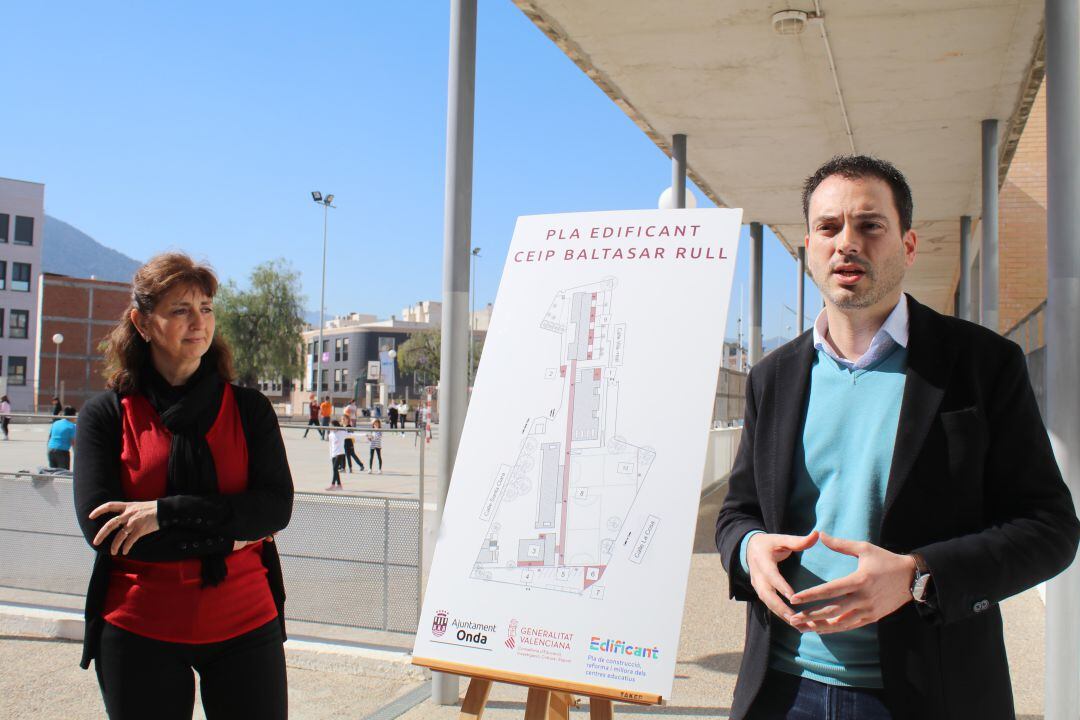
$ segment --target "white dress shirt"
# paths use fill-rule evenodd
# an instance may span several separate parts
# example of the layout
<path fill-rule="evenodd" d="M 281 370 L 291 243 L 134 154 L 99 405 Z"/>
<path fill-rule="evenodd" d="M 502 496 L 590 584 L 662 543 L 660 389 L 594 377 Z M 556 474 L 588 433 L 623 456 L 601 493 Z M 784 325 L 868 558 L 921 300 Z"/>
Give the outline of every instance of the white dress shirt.
<path fill-rule="evenodd" d="M 814 321 L 813 338 L 815 348 L 823 351 L 848 370 L 856 370 L 868 367 L 889 354 L 896 345 L 907 348 L 909 334 L 909 318 L 907 296 L 902 293 L 900 299 L 872 339 L 871 343 L 867 350 L 857 361 L 841 358 L 826 339 L 828 334 L 828 318 L 824 307 Z"/>

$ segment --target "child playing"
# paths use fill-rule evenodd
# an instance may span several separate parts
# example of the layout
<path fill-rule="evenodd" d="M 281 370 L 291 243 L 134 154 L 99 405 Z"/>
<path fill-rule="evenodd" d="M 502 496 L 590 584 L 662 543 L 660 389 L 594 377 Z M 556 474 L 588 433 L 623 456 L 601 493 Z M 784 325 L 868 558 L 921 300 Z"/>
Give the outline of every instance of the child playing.
<path fill-rule="evenodd" d="M 382 474 L 382 468 L 383 462 L 381 453 L 382 443 L 381 420 L 375 419 L 372 423 L 372 432 L 369 432 L 366 436 L 370 444 L 368 472 L 372 474 L 375 470 L 374 461 L 377 454 L 379 463 L 378 474 Z"/>
<path fill-rule="evenodd" d="M 332 484 L 326 489 L 330 491 L 343 489 L 339 471 L 345 468 L 345 452 L 344 443 L 348 431 L 342 427 L 339 421 L 333 420 L 327 434 L 329 441 L 330 455 L 332 463 Z"/>

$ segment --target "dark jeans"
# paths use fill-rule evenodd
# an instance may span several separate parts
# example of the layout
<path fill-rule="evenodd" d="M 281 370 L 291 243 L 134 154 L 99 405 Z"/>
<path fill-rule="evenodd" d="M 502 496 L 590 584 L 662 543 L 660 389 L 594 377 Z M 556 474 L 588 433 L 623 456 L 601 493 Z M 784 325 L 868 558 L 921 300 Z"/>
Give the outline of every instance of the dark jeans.
<path fill-rule="evenodd" d="M 309 418 L 308 426 L 305 430 L 303 437 L 307 438 L 307 435 L 310 430 L 311 426 L 315 426 L 318 430 L 321 439 L 323 436 L 323 430 L 319 429 L 320 425 L 318 419 L 314 418 Z"/>
<path fill-rule="evenodd" d="M 206 644 L 185 644 L 152 640 L 105 623 L 95 667 L 108 716 L 112 720 L 126 720 L 152 717 L 158 720 L 192 720 L 195 695 L 194 671 L 199 673 L 203 707 L 208 720 L 230 720 L 234 718 L 286 719 L 288 714 L 287 682 L 283 643 L 279 621 L 275 619 L 257 629 L 225 641 Z"/>
<path fill-rule="evenodd" d="M 4 416 L 0 421 L 0 427 L 2 427 L 3 436 L 8 439 L 9 435 L 9 427 L 11 419 L 12 418 Z"/>
<path fill-rule="evenodd" d="M 382 469 L 383 462 L 381 452 L 381 448 L 370 448 L 369 457 L 369 465 L 371 469 L 374 469 L 374 460 L 377 454 L 379 465 L 379 469 Z"/>
<path fill-rule="evenodd" d="M 359 466 L 359 470 L 363 471 L 365 466 L 361 459 L 356 455 L 354 442 L 351 438 L 347 438 L 344 442 L 345 456 L 350 473 L 352 470 L 352 465 L 354 459 Z"/>
<path fill-rule="evenodd" d="M 891 715 L 885 705 L 882 690 L 834 686 L 769 669 L 764 683 L 745 720 L 891 720 Z"/>
<path fill-rule="evenodd" d="M 53 468 L 70 469 L 70 451 L 49 449 L 47 453 L 48 461 L 48 467 Z"/>
<path fill-rule="evenodd" d="M 336 486 L 341 486 L 340 471 L 344 469 L 345 465 L 346 455 L 342 454 L 343 455 L 337 455 L 332 458 L 332 481 L 331 486 L 338 485 Z"/>

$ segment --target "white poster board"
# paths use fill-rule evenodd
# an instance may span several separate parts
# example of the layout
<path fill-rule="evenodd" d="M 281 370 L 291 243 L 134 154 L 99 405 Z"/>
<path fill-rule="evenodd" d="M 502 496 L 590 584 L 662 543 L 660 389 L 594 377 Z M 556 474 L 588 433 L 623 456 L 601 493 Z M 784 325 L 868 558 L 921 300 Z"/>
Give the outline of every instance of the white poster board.
<path fill-rule="evenodd" d="M 456 460 L 415 641 L 414 663 L 450 672 L 639 702 L 659 702 L 671 693 L 699 497 L 741 222 L 741 210 L 700 209 L 589 213 L 520 217 L 509 250 Z"/>

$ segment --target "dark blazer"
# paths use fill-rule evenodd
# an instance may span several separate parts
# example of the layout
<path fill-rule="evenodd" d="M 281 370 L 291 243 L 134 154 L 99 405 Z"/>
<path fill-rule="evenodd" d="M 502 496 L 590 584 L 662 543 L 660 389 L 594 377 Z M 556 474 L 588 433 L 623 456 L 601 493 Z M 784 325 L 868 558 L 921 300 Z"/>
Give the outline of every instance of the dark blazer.
<path fill-rule="evenodd" d="M 268 399 L 255 389 L 232 386 L 248 451 L 248 489 L 236 495 L 174 495 L 158 500 L 159 530 L 136 541 L 127 557 L 150 562 L 180 560 L 231 551 L 234 540 L 257 540 L 287 527 L 292 511 L 293 485 L 277 417 Z M 122 412 L 117 392 L 107 391 L 89 400 L 78 416 L 76 443 L 78 455 L 73 484 L 79 526 L 89 544 L 112 514 L 89 520 L 89 512 L 107 501 L 126 500 L 120 485 L 120 464 Z M 86 669 L 97 653 L 104 622 L 102 616 L 111 565 L 110 539 L 95 548 L 96 557 L 86 597 L 84 646 L 80 665 Z M 284 638 L 284 584 L 276 543 L 263 544 L 262 558 Z"/>
<path fill-rule="evenodd" d="M 1072 499 L 1059 471 L 1028 378 L 1025 357 L 1017 345 L 977 325 L 938 314 L 909 298 L 908 367 L 878 544 L 895 553 L 921 552 L 933 576 L 934 607 L 909 603 L 877 623 L 886 701 L 895 718 L 952 718 L 1008 719 L 1015 718 L 998 602 L 1061 572 L 1073 560 L 1080 534 Z M 729 577 L 730 597 L 747 602 L 746 640 L 730 717 L 743 719 L 757 695 L 767 671 L 771 625 L 779 621 L 758 599 L 739 563 L 739 543 L 748 531 L 791 532 L 785 521 L 795 446 L 800 433 L 814 352 L 811 330 L 766 356 L 749 374 L 744 428 L 725 500 L 717 521 L 716 542 Z"/>

